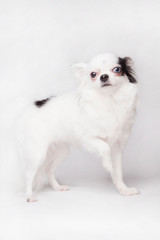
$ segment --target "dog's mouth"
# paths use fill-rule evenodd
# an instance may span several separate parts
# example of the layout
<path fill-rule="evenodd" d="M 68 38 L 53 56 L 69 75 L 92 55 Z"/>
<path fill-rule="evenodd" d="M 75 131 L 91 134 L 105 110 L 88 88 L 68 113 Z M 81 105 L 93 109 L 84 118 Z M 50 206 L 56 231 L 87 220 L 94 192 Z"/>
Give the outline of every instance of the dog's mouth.
<path fill-rule="evenodd" d="M 111 84 L 107 83 L 105 84 L 103 84 L 102 87 L 111 86 Z"/>

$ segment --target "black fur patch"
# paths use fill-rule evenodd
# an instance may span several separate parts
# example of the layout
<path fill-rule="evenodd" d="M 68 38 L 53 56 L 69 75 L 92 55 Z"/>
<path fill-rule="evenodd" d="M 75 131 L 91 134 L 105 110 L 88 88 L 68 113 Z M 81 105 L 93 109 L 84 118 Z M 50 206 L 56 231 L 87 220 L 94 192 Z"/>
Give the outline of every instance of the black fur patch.
<path fill-rule="evenodd" d="M 118 64 L 120 64 L 122 69 L 122 75 L 126 75 L 131 83 L 137 83 L 135 71 L 133 69 L 129 64 L 129 60 L 130 61 L 132 60 L 128 57 L 122 58 L 119 57 Z"/>
<path fill-rule="evenodd" d="M 34 102 L 35 105 L 40 108 L 41 107 L 47 103 L 50 99 L 51 98 L 45 98 L 47 99 L 39 100 Z"/>

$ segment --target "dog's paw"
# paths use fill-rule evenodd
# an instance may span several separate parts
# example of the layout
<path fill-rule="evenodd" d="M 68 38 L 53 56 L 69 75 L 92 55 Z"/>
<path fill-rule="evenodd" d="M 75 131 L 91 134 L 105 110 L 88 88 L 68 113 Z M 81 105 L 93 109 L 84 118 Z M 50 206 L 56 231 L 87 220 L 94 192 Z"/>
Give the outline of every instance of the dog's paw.
<path fill-rule="evenodd" d="M 140 191 L 133 187 L 131 188 L 126 188 L 128 187 L 124 188 L 120 188 L 118 189 L 121 195 L 128 196 L 140 194 Z"/>
<path fill-rule="evenodd" d="M 65 185 L 60 185 L 55 187 L 54 186 L 54 191 L 68 191 L 69 189 L 69 187 Z"/>
<path fill-rule="evenodd" d="M 26 198 L 28 199 L 26 201 L 31 203 L 32 202 L 36 202 L 37 200 L 34 196 L 30 196 Z"/>

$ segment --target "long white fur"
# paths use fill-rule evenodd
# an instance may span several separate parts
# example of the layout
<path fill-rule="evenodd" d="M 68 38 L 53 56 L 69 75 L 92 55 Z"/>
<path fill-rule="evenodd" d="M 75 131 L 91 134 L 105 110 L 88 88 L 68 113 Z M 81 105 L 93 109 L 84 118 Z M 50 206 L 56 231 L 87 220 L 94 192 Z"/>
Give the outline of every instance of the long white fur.
<path fill-rule="evenodd" d="M 118 57 L 112 54 L 102 54 L 97 56 L 88 64 L 81 63 L 73 66 L 73 70 L 80 81 L 80 85 L 76 90 L 61 96 L 52 98 L 43 106 L 39 108 L 34 105 L 30 107 L 21 120 L 19 131 L 19 148 L 21 153 L 21 157 L 26 161 L 26 199 L 31 202 L 35 200 L 32 194 L 32 189 L 33 181 L 38 172 L 42 169 L 46 171 L 52 188 L 59 191 L 68 190 L 68 186 L 61 186 L 54 177 L 54 173 L 57 166 L 68 154 L 70 145 L 80 146 L 95 154 L 101 158 L 104 168 L 110 172 L 114 184 L 120 193 L 124 195 L 133 195 L 139 193 L 136 189 L 127 187 L 123 180 L 121 163 L 122 161 L 122 153 L 126 142 L 129 136 L 136 110 L 137 92 L 137 84 L 130 83 L 126 75 L 122 76 L 117 76 L 111 70 L 118 65 Z M 108 74 L 110 86 L 103 87 L 99 77 L 103 74 Z M 95 80 L 91 80 L 90 73 L 94 71 L 98 71 L 99 76 Z"/>

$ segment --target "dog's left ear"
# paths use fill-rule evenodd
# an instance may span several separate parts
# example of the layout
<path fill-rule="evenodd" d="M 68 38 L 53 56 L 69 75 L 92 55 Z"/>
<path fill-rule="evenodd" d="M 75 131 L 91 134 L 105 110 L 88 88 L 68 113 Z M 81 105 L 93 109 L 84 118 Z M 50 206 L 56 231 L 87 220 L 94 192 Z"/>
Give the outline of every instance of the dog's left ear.
<path fill-rule="evenodd" d="M 134 69 L 134 64 L 133 60 L 129 57 L 124 57 L 126 58 L 119 58 L 119 64 L 121 65 L 122 71 L 122 75 L 126 75 L 127 76 L 129 81 L 132 83 L 137 83 L 136 76 Z"/>
<path fill-rule="evenodd" d="M 84 76 L 86 71 L 87 65 L 87 64 L 80 62 L 81 63 L 73 64 L 71 67 L 71 68 L 76 77 L 80 79 Z"/>

